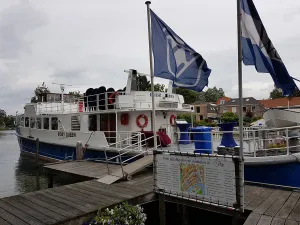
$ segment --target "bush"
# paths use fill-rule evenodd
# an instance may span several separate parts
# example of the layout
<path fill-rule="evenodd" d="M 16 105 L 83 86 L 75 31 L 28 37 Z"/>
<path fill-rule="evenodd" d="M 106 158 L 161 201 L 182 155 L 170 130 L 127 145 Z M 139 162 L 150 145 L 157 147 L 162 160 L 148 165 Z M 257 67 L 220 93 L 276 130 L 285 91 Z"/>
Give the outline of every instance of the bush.
<path fill-rule="evenodd" d="M 97 216 L 91 221 L 87 223 L 84 223 L 84 225 L 95 225 L 93 224 L 100 225 L 144 225 L 146 220 L 146 215 L 147 214 L 143 213 L 143 208 L 140 206 L 134 206 L 130 205 L 127 203 L 123 203 L 123 204 L 116 206 L 112 209 L 111 210 L 107 208 L 103 210 L 98 212 Z"/>
<path fill-rule="evenodd" d="M 189 123 L 191 123 L 191 114 L 193 117 L 193 121 L 195 122 L 196 121 L 196 117 L 195 114 L 187 113 L 181 113 L 183 114 L 178 114 L 177 119 L 183 119 L 187 121 Z"/>
<path fill-rule="evenodd" d="M 237 114 L 232 112 L 228 112 L 224 113 L 221 117 L 221 121 L 224 123 L 229 122 L 238 122 L 239 120 L 239 118 Z"/>

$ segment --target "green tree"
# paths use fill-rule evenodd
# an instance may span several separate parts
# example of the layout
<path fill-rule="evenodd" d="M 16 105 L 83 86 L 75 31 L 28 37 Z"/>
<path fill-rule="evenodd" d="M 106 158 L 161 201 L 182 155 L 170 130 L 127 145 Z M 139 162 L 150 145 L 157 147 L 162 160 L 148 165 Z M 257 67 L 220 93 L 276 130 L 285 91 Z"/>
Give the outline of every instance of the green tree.
<path fill-rule="evenodd" d="M 271 91 L 273 92 L 270 92 L 270 99 L 273 99 L 280 98 L 284 97 L 282 93 L 282 90 L 277 88 L 275 88 Z"/>
<path fill-rule="evenodd" d="M 224 93 L 223 89 L 221 88 L 218 89 L 215 87 L 211 88 L 208 88 L 204 95 L 207 102 L 215 102 L 220 98 L 225 96 Z"/>
<path fill-rule="evenodd" d="M 181 88 L 176 88 L 176 94 L 179 94 L 183 96 L 184 98 L 185 103 L 188 104 L 193 104 L 196 100 L 197 102 L 199 94 L 198 92 L 187 89 Z"/>
<path fill-rule="evenodd" d="M 70 91 L 69 94 L 74 96 L 78 98 L 78 97 L 82 97 L 82 93 L 81 95 L 79 90 L 77 91 Z"/>
<path fill-rule="evenodd" d="M 154 87 L 154 91 L 159 92 L 165 92 L 165 85 L 163 84 L 155 84 Z M 149 91 L 151 90 L 151 86 L 150 84 Z"/>
<path fill-rule="evenodd" d="M 237 114 L 232 112 L 225 112 L 221 117 L 221 121 L 224 122 L 238 122 L 239 120 L 239 118 Z"/>
<path fill-rule="evenodd" d="M 148 91 L 149 86 L 151 87 L 150 81 L 148 81 L 146 76 L 138 75 L 137 74 L 136 82 L 137 86 L 137 90 L 140 91 Z"/>
<path fill-rule="evenodd" d="M 38 86 L 34 91 L 34 95 L 31 99 L 32 104 L 33 102 L 37 102 L 37 99 L 41 94 L 50 93 L 50 91 L 48 87 L 46 86 L 44 82 L 43 82 L 41 86 L 39 84 Z"/>
<path fill-rule="evenodd" d="M 5 110 L 0 109 L 0 128 L 3 127 L 5 127 L 5 122 L 6 114 Z"/>

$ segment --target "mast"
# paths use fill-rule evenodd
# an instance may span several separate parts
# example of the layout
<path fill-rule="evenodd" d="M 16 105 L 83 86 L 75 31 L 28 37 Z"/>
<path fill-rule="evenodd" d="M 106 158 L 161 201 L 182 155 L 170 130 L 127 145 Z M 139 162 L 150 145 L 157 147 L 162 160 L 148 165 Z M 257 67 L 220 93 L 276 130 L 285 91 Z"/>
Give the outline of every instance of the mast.
<path fill-rule="evenodd" d="M 151 39 L 152 35 L 151 30 L 150 11 L 150 6 L 151 2 L 150 1 L 146 1 L 145 3 L 147 6 L 147 10 L 148 28 L 148 32 L 149 50 L 149 56 L 150 66 L 151 84 L 151 88 L 152 106 L 152 121 L 151 119 L 152 125 L 152 129 L 154 137 L 154 149 L 157 150 L 157 146 L 156 129 L 156 120 L 155 109 L 155 105 L 154 86 L 154 77 L 153 66 L 152 47 L 152 43 Z"/>
<path fill-rule="evenodd" d="M 239 176 L 240 182 L 240 204 L 242 207 L 242 211 L 244 211 L 244 181 L 244 164 L 243 143 L 243 97 L 242 76 L 242 53 L 241 32 L 241 4 L 240 0 L 237 0 L 237 23 L 238 53 L 238 80 L 239 100 L 239 134 L 240 142 L 239 155 L 241 160 L 240 162 L 240 166 L 239 170 L 240 172 Z"/>

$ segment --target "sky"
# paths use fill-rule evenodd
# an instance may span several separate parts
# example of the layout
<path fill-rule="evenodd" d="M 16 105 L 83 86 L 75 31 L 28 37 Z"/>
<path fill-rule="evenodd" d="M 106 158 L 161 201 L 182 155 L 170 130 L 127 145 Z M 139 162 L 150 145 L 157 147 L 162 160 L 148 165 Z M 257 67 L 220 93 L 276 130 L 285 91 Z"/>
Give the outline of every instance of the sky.
<path fill-rule="evenodd" d="M 135 69 L 142 73 L 149 74 L 149 58 L 146 5 L 140 0 L 112 0 L 108 1 L 90 0 L 0 0 L 0 108 L 5 110 L 9 114 L 14 114 L 18 111 L 23 112 L 24 103 L 29 102 L 35 88 L 44 81 L 52 92 L 60 92 L 59 87 L 51 82 L 71 84 L 65 91 L 73 91 L 80 90 L 82 94 L 88 87 L 97 88 L 101 86 L 112 87 L 116 89 L 125 88 L 127 76 L 124 70 Z M 212 0 L 152 0 L 151 9 L 166 23 L 189 45 L 203 56 L 212 72 L 209 78 L 208 87 L 214 87 L 223 88 L 227 97 L 238 97 L 236 9 L 236 1 Z M 300 0 L 294 0 L 257 0 L 253 0 L 269 36 L 287 68 L 291 76 L 300 79 L 298 68 L 300 45 Z M 248 97 L 254 97 L 258 99 L 268 98 L 270 92 L 274 87 L 273 82 L 269 74 L 257 73 L 253 66 L 243 66 L 243 96 Z M 155 82 L 167 84 L 166 80 L 155 78 Z"/>

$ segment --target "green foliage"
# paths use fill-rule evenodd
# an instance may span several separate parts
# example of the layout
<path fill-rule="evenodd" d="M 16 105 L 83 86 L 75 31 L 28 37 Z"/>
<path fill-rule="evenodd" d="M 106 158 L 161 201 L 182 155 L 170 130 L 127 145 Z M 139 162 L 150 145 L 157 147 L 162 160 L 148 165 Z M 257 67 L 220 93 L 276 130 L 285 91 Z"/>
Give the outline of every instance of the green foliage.
<path fill-rule="evenodd" d="M 96 216 L 93 221 L 88 222 L 89 225 L 95 224 L 102 225 L 144 225 L 146 220 L 146 215 L 147 214 L 143 213 L 143 208 L 139 206 L 134 206 L 127 204 L 129 203 L 124 203 L 122 204 L 114 207 L 114 208 L 110 210 L 107 208 L 103 210 L 98 212 L 97 216 Z"/>
<path fill-rule="evenodd" d="M 196 119 L 195 114 L 189 113 L 182 113 L 178 115 L 177 114 L 177 119 L 182 119 L 186 120 L 189 124 L 190 123 L 192 122 L 191 118 L 193 117 L 193 121 L 194 123 Z"/>
<path fill-rule="evenodd" d="M 196 121 L 194 124 L 194 126 L 203 126 L 212 127 L 216 127 L 217 125 L 217 124 L 213 122 L 211 123 L 206 120 L 202 120 L 200 121 Z"/>
<path fill-rule="evenodd" d="M 46 93 L 50 93 L 50 91 L 48 87 L 46 86 L 44 82 L 43 82 L 41 86 L 39 84 L 38 86 L 34 91 L 34 97 L 31 98 L 31 102 L 33 103 L 38 101 L 35 99 L 37 99 L 39 95 Z"/>
<path fill-rule="evenodd" d="M 270 91 L 270 99 L 282 98 L 284 97 L 283 94 L 282 90 L 278 88 L 274 88 L 272 91 L 271 93 Z M 296 88 L 291 95 L 291 96 L 288 97 L 300 97 L 300 90 L 297 88 Z"/>
<path fill-rule="evenodd" d="M 146 76 L 137 75 L 137 81 L 136 79 L 137 85 L 137 90 L 140 91 L 151 91 L 151 85 L 150 81 L 148 81 Z M 159 92 L 165 92 L 165 85 L 163 84 L 155 84 L 154 87 L 154 91 Z"/>
<path fill-rule="evenodd" d="M 77 98 L 82 97 L 82 93 L 81 95 L 79 90 L 77 91 L 70 91 L 69 94 L 75 96 Z"/>
<path fill-rule="evenodd" d="M 221 121 L 224 122 L 238 122 L 239 120 L 239 118 L 237 114 L 232 112 L 225 112 L 227 113 L 223 113 L 223 115 L 221 117 Z"/>
<path fill-rule="evenodd" d="M 14 128 L 15 126 L 14 122 L 15 120 L 14 116 L 8 115 L 7 116 L 5 110 L 0 109 L 0 128 L 4 129 L 7 128 Z"/>
<path fill-rule="evenodd" d="M 205 91 L 205 96 L 206 102 L 217 102 L 218 99 L 225 96 L 224 93 L 223 89 L 221 88 L 218 89 L 215 87 L 211 88 L 208 88 L 206 92 Z"/>
<path fill-rule="evenodd" d="M 179 94 L 183 96 L 184 98 L 185 104 L 191 104 L 198 100 L 199 93 L 195 91 L 190 90 L 182 88 L 176 88 L 176 94 Z"/>

